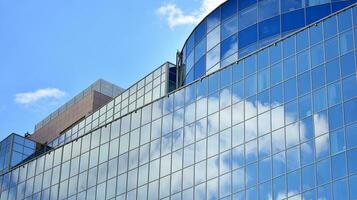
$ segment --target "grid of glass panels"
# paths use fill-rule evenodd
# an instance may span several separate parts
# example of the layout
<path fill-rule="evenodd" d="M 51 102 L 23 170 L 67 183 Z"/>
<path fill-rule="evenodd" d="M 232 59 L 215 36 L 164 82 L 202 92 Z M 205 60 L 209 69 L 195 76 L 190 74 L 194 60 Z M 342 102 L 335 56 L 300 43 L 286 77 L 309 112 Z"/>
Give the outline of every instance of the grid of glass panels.
<path fill-rule="evenodd" d="M 357 175 L 357 94 L 356 57 L 357 9 L 355 5 L 349 9 L 287 38 L 244 59 L 158 100 L 120 118 L 94 131 L 56 149 L 0 177 L 1 200 L 12 199 L 192 199 L 347 199 L 357 199 Z M 335 48 L 328 48 L 331 41 L 335 42 Z"/>
<path fill-rule="evenodd" d="M 76 138 L 102 125 L 110 122 L 151 102 L 167 94 L 168 85 L 169 67 L 173 64 L 165 63 L 153 72 L 148 75 L 144 78 L 136 83 L 107 104 L 86 118 L 75 125 L 60 136 L 49 143 L 49 146 L 54 147 L 63 144 Z"/>
<path fill-rule="evenodd" d="M 98 80 L 92 84 L 86 89 L 76 96 L 70 100 L 65 104 L 52 113 L 47 117 L 37 124 L 35 126 L 35 130 L 39 129 L 45 125 L 50 121 L 55 118 L 60 114 L 68 109 L 70 106 L 79 101 L 89 94 L 90 94 L 91 91 L 97 91 L 101 93 L 110 97 L 115 97 L 119 95 L 123 90 L 123 89 L 102 79 Z"/>
<path fill-rule="evenodd" d="M 36 143 L 23 137 L 16 134 L 12 134 L 9 136 L 0 143 L 0 174 L 2 174 L 6 172 L 12 167 L 20 163 L 21 162 L 36 151 Z"/>
<path fill-rule="evenodd" d="M 228 0 L 205 18 L 195 29 L 186 42 L 182 50 L 183 64 L 186 69 L 184 80 L 184 84 L 189 83 L 220 68 L 224 67 L 259 48 L 269 44 L 285 35 L 314 22 L 346 6 L 353 4 L 357 0 L 255 0 Z"/>

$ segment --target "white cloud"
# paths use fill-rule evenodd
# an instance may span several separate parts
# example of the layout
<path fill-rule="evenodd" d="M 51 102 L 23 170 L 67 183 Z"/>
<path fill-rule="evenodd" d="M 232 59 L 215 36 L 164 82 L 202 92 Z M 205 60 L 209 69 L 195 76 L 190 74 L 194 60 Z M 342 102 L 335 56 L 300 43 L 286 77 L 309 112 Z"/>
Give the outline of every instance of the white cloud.
<path fill-rule="evenodd" d="M 199 8 L 190 13 L 184 13 L 184 11 L 175 4 L 170 3 L 162 6 L 158 8 L 157 13 L 162 16 L 166 19 L 170 28 L 173 28 L 177 26 L 183 25 L 196 24 L 198 23 L 206 16 L 217 7 L 221 4 L 227 0 L 202 0 L 201 4 Z"/>
<path fill-rule="evenodd" d="M 58 99 L 62 97 L 66 94 L 65 92 L 60 90 L 61 89 L 53 88 L 45 88 L 43 89 L 39 89 L 33 92 L 19 93 L 15 95 L 15 102 L 21 104 L 31 104 L 39 101 L 40 100 L 47 98 L 52 99 Z"/>

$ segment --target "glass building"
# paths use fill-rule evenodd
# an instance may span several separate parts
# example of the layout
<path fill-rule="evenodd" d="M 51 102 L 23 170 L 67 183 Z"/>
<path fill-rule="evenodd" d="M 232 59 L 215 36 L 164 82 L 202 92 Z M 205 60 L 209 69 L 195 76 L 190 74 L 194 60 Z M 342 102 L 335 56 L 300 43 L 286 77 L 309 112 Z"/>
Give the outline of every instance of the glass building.
<path fill-rule="evenodd" d="M 79 122 L 49 144 L 49 149 L 21 162 L 0 175 L 0 200 L 17 199 L 45 200 L 80 199 L 163 199 L 167 200 L 212 199 L 339 199 L 357 199 L 357 86 L 356 63 L 357 31 L 357 4 L 353 1 L 321 0 L 230 0 L 221 5 L 199 24 L 186 42 L 175 64 L 165 63 L 94 113 Z"/>

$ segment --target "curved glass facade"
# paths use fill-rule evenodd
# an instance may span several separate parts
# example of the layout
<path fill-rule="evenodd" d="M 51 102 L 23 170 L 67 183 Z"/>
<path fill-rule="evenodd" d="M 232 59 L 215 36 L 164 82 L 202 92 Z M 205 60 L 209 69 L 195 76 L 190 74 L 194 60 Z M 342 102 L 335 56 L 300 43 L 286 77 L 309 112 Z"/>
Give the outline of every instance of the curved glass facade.
<path fill-rule="evenodd" d="M 183 80 L 184 84 L 189 83 L 201 77 L 236 61 L 240 58 L 260 48 L 265 46 L 287 34 L 304 27 L 344 7 L 357 2 L 354 0 L 343 1 L 339 0 L 255 0 L 229 0 L 223 4 L 207 16 L 196 28 L 191 34 L 187 40 L 182 50 L 182 64 L 185 69 Z"/>
<path fill-rule="evenodd" d="M 97 126 L 74 140 L 57 146 L 52 150 L 12 169 L 7 173 L 0 175 L 0 200 L 25 199 L 62 200 L 120 199 L 166 199 L 178 200 L 203 199 L 244 199 L 248 200 L 261 199 L 357 199 L 357 77 L 356 73 L 357 23 L 357 3 L 317 23 L 284 38 L 200 79 L 177 90 Z"/>

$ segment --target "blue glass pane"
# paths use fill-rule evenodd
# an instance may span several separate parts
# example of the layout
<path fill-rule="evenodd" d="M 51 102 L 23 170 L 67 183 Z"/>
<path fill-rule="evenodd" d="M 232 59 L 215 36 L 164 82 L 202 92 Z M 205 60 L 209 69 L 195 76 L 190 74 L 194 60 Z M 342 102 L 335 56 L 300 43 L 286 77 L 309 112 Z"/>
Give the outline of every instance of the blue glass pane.
<path fill-rule="evenodd" d="M 339 180 L 333 183 L 333 195 L 334 199 L 345 200 L 349 199 L 348 196 L 348 191 L 347 182 L 344 178 L 343 180 Z"/>
<path fill-rule="evenodd" d="M 353 124 L 353 125 L 346 127 L 346 136 L 347 148 L 352 148 L 357 146 L 357 124 Z"/>
<path fill-rule="evenodd" d="M 238 22 L 237 17 L 234 17 L 225 22 L 221 25 L 221 40 L 224 40 L 230 36 L 238 31 Z"/>
<path fill-rule="evenodd" d="M 296 66 L 295 57 L 291 57 L 289 58 L 284 60 L 284 80 L 285 80 L 292 77 L 296 75 Z"/>
<path fill-rule="evenodd" d="M 313 89 L 316 89 L 322 87 L 325 83 L 325 70 L 323 65 L 317 67 L 312 70 L 312 83 Z"/>
<path fill-rule="evenodd" d="M 350 76 L 350 77 L 343 80 L 343 94 L 344 100 L 348 100 L 349 99 L 357 96 L 357 77 L 355 76 Z"/>
<path fill-rule="evenodd" d="M 326 4 L 322 5 L 310 7 L 307 7 L 306 10 L 306 20 L 307 24 L 310 24 L 330 14 L 331 13 L 330 8 L 330 4 Z"/>
<path fill-rule="evenodd" d="M 271 64 L 273 64 L 281 59 L 282 54 L 281 50 L 281 46 L 282 46 L 280 42 L 276 44 L 277 45 L 272 46 L 269 48 L 270 54 L 270 60 Z"/>
<path fill-rule="evenodd" d="M 250 56 L 244 60 L 244 72 L 245 76 L 249 75 L 255 72 L 256 72 L 257 66 L 257 59 L 256 55 L 251 55 L 253 56 Z"/>
<path fill-rule="evenodd" d="M 285 199 L 286 195 L 286 189 L 285 176 L 280 176 L 280 177 L 273 180 L 273 189 L 274 199 Z"/>
<path fill-rule="evenodd" d="M 328 102 L 329 106 L 332 106 L 337 104 L 341 102 L 342 98 L 341 91 L 341 86 L 340 82 L 339 82 L 332 84 L 328 86 Z"/>
<path fill-rule="evenodd" d="M 344 8 L 356 2 L 356 0 L 348 0 L 340 2 L 332 3 L 332 13 L 342 9 L 343 8 Z M 336 0 L 331 0 L 333 1 L 332 2 L 336 1 Z M 339 1 L 341 0 L 337 0 L 337 1 Z"/>
<path fill-rule="evenodd" d="M 291 192 L 289 193 L 293 193 L 295 192 L 300 193 L 301 191 L 301 186 L 300 175 L 300 171 L 297 171 L 293 172 L 289 174 L 288 175 L 287 180 L 288 178 L 288 193 Z"/>
<path fill-rule="evenodd" d="M 279 105 L 282 101 L 283 103 L 283 98 L 282 85 L 280 84 L 272 88 L 271 89 L 271 102 L 272 104 L 276 104 Z"/>
<path fill-rule="evenodd" d="M 254 94 L 256 94 L 257 86 L 257 79 L 256 74 L 255 74 L 251 76 L 246 79 L 245 80 L 245 97 L 248 97 Z"/>
<path fill-rule="evenodd" d="M 238 41 L 237 34 L 234 34 L 234 35 L 225 40 L 221 42 L 221 59 L 227 58 L 228 57 L 234 53 L 236 53 L 238 50 Z"/>
<path fill-rule="evenodd" d="M 233 15 L 233 14 L 237 13 L 237 0 L 229 0 L 223 4 L 221 8 L 221 20 L 223 21 L 227 19 Z"/>
<path fill-rule="evenodd" d="M 200 78 L 201 77 L 205 74 L 206 70 L 206 66 L 205 65 L 206 59 L 204 55 L 196 64 L 195 66 L 194 79 Z"/>
<path fill-rule="evenodd" d="M 265 19 L 270 18 L 274 16 L 278 15 L 279 11 L 279 1 L 281 0 L 260 0 L 258 1 L 259 9 L 259 21 L 261 21 Z"/>
<path fill-rule="evenodd" d="M 302 181 L 303 191 L 310 189 L 315 187 L 315 169 L 314 165 L 309 165 L 311 166 L 304 167 L 302 170 Z"/>
<path fill-rule="evenodd" d="M 324 110 L 327 106 L 326 100 L 327 96 L 326 93 L 326 89 L 324 88 L 321 89 L 316 91 L 315 90 L 313 94 L 314 106 L 314 112 L 318 112 Z"/>
<path fill-rule="evenodd" d="M 278 63 L 271 67 L 271 85 L 274 85 L 281 82 L 282 80 L 282 76 L 283 70 L 282 72 L 282 67 L 281 63 Z"/>
<path fill-rule="evenodd" d="M 266 89 L 270 86 L 270 76 L 269 71 L 270 73 L 269 69 L 267 69 L 258 73 L 258 91 L 260 92 Z"/>
<path fill-rule="evenodd" d="M 239 24 L 239 30 L 242 30 L 246 28 L 247 27 L 251 26 L 253 24 L 257 23 L 257 8 L 256 3 L 255 5 L 239 12 L 238 14 Z"/>
<path fill-rule="evenodd" d="M 209 31 L 216 27 L 218 24 L 219 26 L 220 20 L 220 10 L 221 12 L 220 8 L 218 8 L 209 15 L 208 14 L 207 21 L 207 31 Z"/>
<path fill-rule="evenodd" d="M 345 102 L 344 107 L 345 123 L 351 123 L 357 121 L 357 114 L 356 116 L 357 110 L 357 98 L 354 99 L 347 102 Z"/>
<path fill-rule="evenodd" d="M 258 69 L 263 69 L 269 65 L 269 59 L 268 50 L 266 49 L 264 50 L 259 52 L 258 55 Z"/>
<path fill-rule="evenodd" d="M 321 199 L 329 199 L 333 198 L 330 196 L 332 195 L 331 190 L 331 185 L 329 184 L 325 184 L 327 185 L 321 186 L 318 188 L 318 198 Z"/>
<path fill-rule="evenodd" d="M 227 86 L 230 86 L 232 82 L 232 67 L 230 67 L 223 69 L 220 73 L 221 77 L 220 80 L 221 78 L 220 83 L 221 81 L 220 87 L 223 88 Z"/>
<path fill-rule="evenodd" d="M 357 185 L 357 175 L 353 175 L 355 176 L 351 176 L 349 180 L 349 185 L 350 199 L 357 199 L 357 189 L 356 191 Z"/>
<path fill-rule="evenodd" d="M 343 33 L 339 35 L 340 50 L 340 54 L 342 55 L 348 52 L 353 49 L 354 46 L 352 42 L 350 41 L 353 41 L 353 34 L 351 29 L 350 31 Z"/>
<path fill-rule="evenodd" d="M 277 16 L 277 17 L 272 18 L 259 23 L 259 38 L 260 40 L 278 34 L 280 31 L 280 17 Z"/>
<path fill-rule="evenodd" d="M 300 9 L 292 12 L 288 12 L 288 13 L 282 15 L 282 32 L 286 32 L 298 29 L 304 27 L 305 23 L 304 13 L 304 9 Z M 281 0 L 285 2 L 287 0 Z"/>
<path fill-rule="evenodd" d="M 327 81 L 329 83 L 333 82 L 339 79 L 340 78 L 340 74 L 339 59 L 336 59 L 332 61 L 327 63 L 326 65 Z"/>
<path fill-rule="evenodd" d="M 241 10 L 246 8 L 252 5 L 257 3 L 257 0 L 238 0 L 238 9 Z"/>
<path fill-rule="evenodd" d="M 206 52 L 206 39 L 203 39 L 197 46 L 196 44 L 195 51 L 195 62 L 197 62 Z"/>
<path fill-rule="evenodd" d="M 195 31 L 195 43 L 196 45 L 201 41 L 203 37 L 205 37 L 207 31 L 206 30 L 206 22 L 205 20 L 201 22 L 197 27 Z"/>
<path fill-rule="evenodd" d="M 186 43 L 186 51 L 187 55 L 189 55 L 193 49 L 194 47 L 195 42 L 194 35 L 196 34 L 191 34 Z"/>
<path fill-rule="evenodd" d="M 343 12 L 339 14 L 338 15 L 338 21 L 339 23 L 338 28 L 340 32 L 341 32 L 348 29 L 352 27 L 352 19 L 351 10 L 348 10 Z"/>
<path fill-rule="evenodd" d="M 188 73 L 186 76 L 185 80 L 185 84 L 190 83 L 194 80 L 195 80 L 194 77 L 194 69 L 192 68 Z"/>
<path fill-rule="evenodd" d="M 345 142 L 345 138 L 343 129 L 341 129 L 331 132 L 330 137 L 330 145 L 331 153 L 332 155 L 345 150 L 346 148 Z"/>
<path fill-rule="evenodd" d="M 289 101 L 296 98 L 296 79 L 294 78 L 289 80 L 284 83 L 284 94 L 285 92 L 284 98 L 285 102 Z"/>
<path fill-rule="evenodd" d="M 338 41 L 336 37 L 334 38 L 333 38 L 325 42 L 325 46 L 326 60 L 330 60 L 338 56 L 338 48 L 336 48 L 338 45 Z"/>
<path fill-rule="evenodd" d="M 310 72 L 305 72 L 307 73 L 304 73 L 298 76 L 298 90 L 299 96 L 307 93 L 311 91 L 311 81 Z"/>
<path fill-rule="evenodd" d="M 303 4 L 302 6 L 303 1 L 301 0 L 281 0 L 281 9 L 283 13 L 288 12 L 290 12 L 297 9 L 302 8 Z"/>
<path fill-rule="evenodd" d="M 343 177 L 346 175 L 346 163 L 345 154 L 343 153 L 332 157 L 331 161 L 332 167 L 332 175 L 333 179 L 335 179 Z"/>
<path fill-rule="evenodd" d="M 331 178 L 330 171 L 330 160 L 328 159 L 321 161 L 318 163 L 317 164 L 317 181 L 318 185 L 321 185 L 330 181 L 330 176 Z"/>
<path fill-rule="evenodd" d="M 299 32 L 296 37 L 299 42 L 296 44 L 297 48 L 297 52 L 301 52 L 300 51 L 307 48 L 309 44 L 309 41 L 308 30 L 304 30 L 304 31 Z"/>
<path fill-rule="evenodd" d="M 310 69 L 310 65 L 309 52 L 307 51 L 305 51 L 303 52 L 299 54 L 298 54 L 297 58 L 298 64 L 298 72 L 300 73 L 305 71 L 309 69 Z"/>
<path fill-rule="evenodd" d="M 310 95 L 307 95 L 299 99 L 299 114 L 301 118 L 311 115 L 312 113 L 311 99 Z"/>
<path fill-rule="evenodd" d="M 243 63 L 242 61 L 240 62 L 239 63 L 234 65 L 233 68 L 233 81 L 235 82 L 241 80 L 243 77 Z"/>
<path fill-rule="evenodd" d="M 343 77 L 351 74 L 356 72 L 355 63 L 355 53 L 353 52 L 351 52 L 347 54 L 342 56 L 341 59 L 341 67 L 342 75 Z"/>
<path fill-rule="evenodd" d="M 315 6 L 321 4 L 328 3 L 331 1 L 329 0 L 306 0 L 305 3 L 306 7 L 311 6 Z"/>
<path fill-rule="evenodd" d="M 334 130 L 334 129 L 342 127 L 343 123 L 343 117 L 342 106 L 340 105 L 338 105 L 329 109 L 329 126 L 330 130 Z"/>
<path fill-rule="evenodd" d="M 347 152 L 348 164 L 348 168 L 349 174 L 352 174 L 357 172 L 357 164 L 356 166 L 357 160 L 357 150 L 356 148 Z"/>
<path fill-rule="evenodd" d="M 318 44 L 320 45 L 317 45 L 311 48 L 311 65 L 312 67 L 322 64 L 324 59 L 324 53 L 322 44 Z"/>
<path fill-rule="evenodd" d="M 240 31 L 238 36 L 239 42 L 239 48 L 243 48 L 257 41 L 257 25 L 254 25 L 242 31 Z"/>
<path fill-rule="evenodd" d="M 325 20 L 324 20 L 323 24 L 324 30 L 324 34 L 325 38 L 329 38 L 336 35 L 337 33 L 337 21 L 336 17 L 332 17 Z"/>

